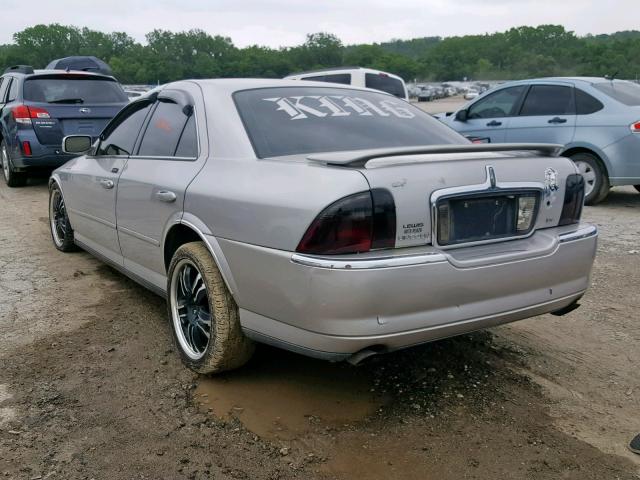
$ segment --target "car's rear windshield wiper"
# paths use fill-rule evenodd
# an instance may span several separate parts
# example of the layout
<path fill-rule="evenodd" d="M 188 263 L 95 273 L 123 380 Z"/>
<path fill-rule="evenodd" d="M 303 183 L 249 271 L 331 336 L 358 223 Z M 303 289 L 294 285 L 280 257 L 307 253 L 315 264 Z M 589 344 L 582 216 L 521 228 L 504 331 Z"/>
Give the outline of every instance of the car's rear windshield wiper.
<path fill-rule="evenodd" d="M 48 103 L 63 103 L 76 104 L 80 104 L 84 103 L 84 99 L 80 98 L 60 98 L 62 99 L 57 99 L 49 101 Z"/>

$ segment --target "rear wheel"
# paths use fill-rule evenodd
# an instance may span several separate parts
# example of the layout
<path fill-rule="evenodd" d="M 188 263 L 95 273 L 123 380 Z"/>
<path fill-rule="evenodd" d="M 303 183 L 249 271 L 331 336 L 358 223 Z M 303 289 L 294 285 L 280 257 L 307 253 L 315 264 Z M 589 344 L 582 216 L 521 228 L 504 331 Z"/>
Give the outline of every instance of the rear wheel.
<path fill-rule="evenodd" d="M 167 285 L 169 318 L 171 323 L 174 340 L 184 363 L 191 369 L 200 374 L 216 373 L 241 367 L 250 359 L 254 350 L 254 343 L 244 335 L 240 325 L 238 307 L 226 286 L 221 274 L 208 250 L 202 242 L 191 242 L 180 247 L 174 255 L 169 268 Z"/>
<path fill-rule="evenodd" d="M 10 187 L 16 187 L 25 186 L 27 178 L 25 174 L 21 172 L 16 172 L 14 169 L 9 156 L 9 152 L 6 143 L 3 139 L 0 143 L 0 161 L 2 168 L 3 174 L 6 184 Z"/>
<path fill-rule="evenodd" d="M 578 168 L 585 181 L 585 205 L 594 205 L 604 200 L 608 195 L 610 188 L 609 180 L 601 161 L 593 155 L 585 152 L 580 152 L 570 156 Z"/>

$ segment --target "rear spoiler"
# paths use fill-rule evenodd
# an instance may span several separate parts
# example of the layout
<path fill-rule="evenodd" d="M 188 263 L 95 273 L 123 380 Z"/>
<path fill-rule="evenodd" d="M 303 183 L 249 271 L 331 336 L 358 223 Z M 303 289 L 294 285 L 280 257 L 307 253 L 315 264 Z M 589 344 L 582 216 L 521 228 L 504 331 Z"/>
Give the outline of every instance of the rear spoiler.
<path fill-rule="evenodd" d="M 507 152 L 530 151 L 535 152 L 542 156 L 551 157 L 558 157 L 564 147 L 558 144 L 528 143 L 504 143 L 500 144 L 463 144 L 386 148 L 313 154 L 307 156 L 307 160 L 328 165 L 362 167 L 370 160 L 385 157 L 393 157 L 415 155 L 495 152 Z"/>

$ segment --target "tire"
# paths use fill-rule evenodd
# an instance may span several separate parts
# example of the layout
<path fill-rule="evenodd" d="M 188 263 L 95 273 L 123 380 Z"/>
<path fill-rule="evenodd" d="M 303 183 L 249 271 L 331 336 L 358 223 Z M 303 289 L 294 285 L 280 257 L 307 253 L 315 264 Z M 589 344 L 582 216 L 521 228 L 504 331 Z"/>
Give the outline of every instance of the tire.
<path fill-rule="evenodd" d="M 640 194 L 640 184 L 638 185 L 634 185 L 634 187 Z"/>
<path fill-rule="evenodd" d="M 585 205 L 595 205 L 601 202 L 608 196 L 610 188 L 609 180 L 606 171 L 599 158 L 589 153 L 583 152 L 572 154 L 570 157 L 576 164 L 585 180 Z"/>
<path fill-rule="evenodd" d="M 192 242 L 183 245 L 177 250 L 171 261 L 168 274 L 167 286 L 168 298 L 167 302 L 169 319 L 175 344 L 185 365 L 196 373 L 205 374 L 219 373 L 241 367 L 250 359 L 254 351 L 254 343 L 243 334 L 240 324 L 238 307 L 230 293 L 214 260 L 202 242 Z"/>
<path fill-rule="evenodd" d="M 0 163 L 2 168 L 4 180 L 9 187 L 20 187 L 26 185 L 27 177 L 23 172 L 16 172 L 13 167 L 5 141 L 3 139 L 0 143 Z"/>
<path fill-rule="evenodd" d="M 74 233 L 69 220 L 66 210 L 66 205 L 59 186 L 54 182 L 50 188 L 49 201 L 49 223 L 52 240 L 55 248 L 63 252 L 68 252 L 77 251 L 78 249 L 74 242 Z"/>

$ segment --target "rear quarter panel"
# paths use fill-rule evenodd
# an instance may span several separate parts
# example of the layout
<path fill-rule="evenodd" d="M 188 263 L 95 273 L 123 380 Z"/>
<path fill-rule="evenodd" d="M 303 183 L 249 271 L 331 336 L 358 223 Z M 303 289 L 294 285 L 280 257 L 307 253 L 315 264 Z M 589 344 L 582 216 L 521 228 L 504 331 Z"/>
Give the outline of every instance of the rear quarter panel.
<path fill-rule="evenodd" d="M 189 187 L 185 202 L 185 211 L 201 220 L 216 237 L 289 251 L 294 251 L 307 228 L 320 211 L 333 202 L 345 196 L 367 190 L 369 186 L 361 173 L 356 170 L 315 166 L 304 161 L 286 160 L 260 160 L 253 158 L 211 158 Z"/>

